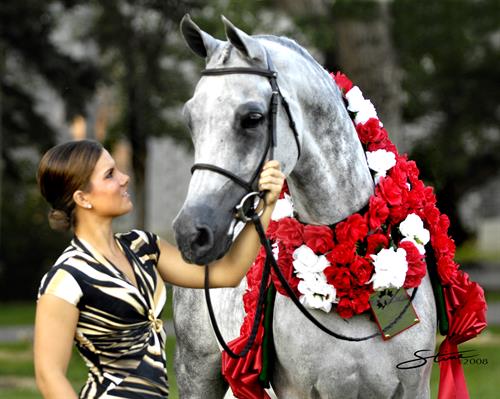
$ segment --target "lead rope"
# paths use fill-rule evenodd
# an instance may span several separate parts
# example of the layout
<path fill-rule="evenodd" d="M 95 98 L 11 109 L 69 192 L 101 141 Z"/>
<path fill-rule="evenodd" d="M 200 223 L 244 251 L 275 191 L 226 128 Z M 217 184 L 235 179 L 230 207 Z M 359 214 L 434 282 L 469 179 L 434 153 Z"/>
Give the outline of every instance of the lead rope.
<path fill-rule="evenodd" d="M 265 295 L 265 290 L 269 277 L 270 265 L 276 274 L 285 291 L 296 306 L 311 322 L 324 332 L 340 340 L 354 342 L 358 342 L 368 340 L 380 335 L 394 326 L 403 316 L 413 301 L 419 288 L 414 288 L 410 299 L 397 317 L 388 325 L 380 331 L 364 337 L 349 337 L 331 330 L 319 322 L 302 304 L 299 300 L 283 275 L 274 257 L 270 243 L 265 234 L 262 224 L 258 215 L 254 212 L 250 219 L 254 224 L 261 243 L 264 247 L 266 252 L 266 258 L 263 270 L 263 274 L 259 290 L 259 298 L 256 312 L 250 336 L 243 350 L 239 353 L 235 353 L 229 348 L 221 334 L 214 314 L 209 291 L 209 266 L 205 264 L 205 296 L 211 322 L 218 341 L 231 358 L 237 358 L 244 357 L 248 352 L 254 343 L 260 322 Z"/>
<path fill-rule="evenodd" d="M 267 284 L 270 273 L 270 264 L 266 258 L 259 290 L 259 294 L 257 307 L 252 327 L 250 336 L 242 351 L 238 353 L 233 352 L 226 343 L 221 333 L 216 320 L 211 301 L 209 287 L 209 266 L 205 264 L 205 271 L 204 288 L 208 311 L 213 328 L 218 341 L 231 358 L 238 358 L 245 357 L 253 345 L 255 341 L 261 319 Z M 254 212 L 250 219 L 257 225 L 257 222 L 261 227 L 259 216 Z"/>

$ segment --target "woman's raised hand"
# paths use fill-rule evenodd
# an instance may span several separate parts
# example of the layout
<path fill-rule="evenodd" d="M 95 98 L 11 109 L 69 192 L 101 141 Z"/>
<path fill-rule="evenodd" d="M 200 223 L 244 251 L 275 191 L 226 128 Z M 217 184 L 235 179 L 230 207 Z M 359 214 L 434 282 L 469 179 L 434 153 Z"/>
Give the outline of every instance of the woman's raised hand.
<path fill-rule="evenodd" d="M 266 193 L 265 200 L 267 205 L 274 205 L 278 199 L 282 189 L 283 183 L 284 185 L 285 176 L 280 169 L 280 165 L 279 161 L 275 160 L 271 160 L 266 162 L 260 174 L 258 187 L 260 191 L 267 191 Z"/>

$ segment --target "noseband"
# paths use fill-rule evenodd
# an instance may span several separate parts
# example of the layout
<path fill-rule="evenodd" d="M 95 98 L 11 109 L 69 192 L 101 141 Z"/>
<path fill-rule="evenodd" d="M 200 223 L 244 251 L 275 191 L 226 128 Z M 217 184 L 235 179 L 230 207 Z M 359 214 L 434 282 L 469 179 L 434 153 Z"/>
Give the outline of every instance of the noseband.
<path fill-rule="evenodd" d="M 277 142 L 277 119 L 278 107 L 280 100 L 289 120 L 289 125 L 294 135 L 298 151 L 298 158 L 300 157 L 301 149 L 298 134 L 294 120 L 287 102 L 281 93 L 277 81 L 277 72 L 276 72 L 269 54 L 267 54 L 268 64 L 268 69 L 248 67 L 214 68 L 206 69 L 201 72 L 201 76 L 218 76 L 232 74 L 246 74 L 262 76 L 268 78 L 272 91 L 269 110 L 269 116 L 268 131 L 265 150 L 250 180 L 246 181 L 232 172 L 213 164 L 199 163 L 194 164 L 191 169 L 191 173 L 198 169 L 203 170 L 208 170 L 222 175 L 230 179 L 245 189 L 247 193 L 236 208 L 236 216 L 244 222 L 251 220 L 245 215 L 246 201 L 259 197 L 263 198 L 263 193 L 259 193 L 254 190 L 256 180 L 260 173 L 269 152 L 269 159 L 274 159 L 274 152 Z"/>

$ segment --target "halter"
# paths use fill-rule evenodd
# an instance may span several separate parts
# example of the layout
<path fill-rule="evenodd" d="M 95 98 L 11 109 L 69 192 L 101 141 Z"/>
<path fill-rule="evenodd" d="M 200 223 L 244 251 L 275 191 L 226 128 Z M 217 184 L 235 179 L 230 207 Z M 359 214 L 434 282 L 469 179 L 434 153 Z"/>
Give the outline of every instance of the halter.
<path fill-rule="evenodd" d="M 236 208 L 236 216 L 246 223 L 252 219 L 245 214 L 248 208 L 246 204 L 247 201 L 256 197 L 263 197 L 263 193 L 256 192 L 253 188 L 269 152 L 269 159 L 274 159 L 274 152 L 277 142 L 277 137 L 276 132 L 278 107 L 280 100 L 289 120 L 289 125 L 294 135 L 298 151 L 298 158 L 300 158 L 301 149 L 296 125 L 287 102 L 281 93 L 277 81 L 277 72 L 276 72 L 269 54 L 267 54 L 268 65 L 268 69 L 249 67 L 213 68 L 202 70 L 201 76 L 218 76 L 232 74 L 246 74 L 262 76 L 268 78 L 272 91 L 269 110 L 270 118 L 269 117 L 268 131 L 265 150 L 259 162 L 257 167 L 250 180 L 246 181 L 232 172 L 213 164 L 199 163 L 194 164 L 191 169 L 191 173 L 198 169 L 207 170 L 220 174 L 230 179 L 245 189 L 247 194 Z"/>

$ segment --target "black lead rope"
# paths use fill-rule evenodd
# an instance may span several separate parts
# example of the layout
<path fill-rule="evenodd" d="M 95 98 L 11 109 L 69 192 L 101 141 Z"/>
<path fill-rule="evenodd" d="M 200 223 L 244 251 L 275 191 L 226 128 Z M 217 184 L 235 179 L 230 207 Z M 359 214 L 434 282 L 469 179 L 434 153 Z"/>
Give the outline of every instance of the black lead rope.
<path fill-rule="evenodd" d="M 305 308 L 297 297 L 285 278 L 275 260 L 270 243 L 266 236 L 259 218 L 255 213 L 251 218 L 254 224 L 262 245 L 264 246 L 266 253 L 266 258 L 261 282 L 259 290 L 259 298 L 256 312 L 250 336 L 243 350 L 239 353 L 233 352 L 228 346 L 224 340 L 220 331 L 214 314 L 209 291 L 209 266 L 205 264 L 205 296 L 209 314 L 214 331 L 218 341 L 231 358 L 237 358 L 244 357 L 248 352 L 254 343 L 261 317 L 267 283 L 269 277 L 270 265 L 276 274 L 287 294 L 296 306 L 304 315 L 308 319 L 316 326 L 324 332 L 340 340 L 354 342 L 358 342 L 368 340 L 378 336 L 392 328 L 403 316 L 413 301 L 419 288 L 414 288 L 410 299 L 397 317 L 381 331 L 362 337 L 349 337 L 331 330 L 322 324 Z"/>
<path fill-rule="evenodd" d="M 230 357 L 235 358 L 245 357 L 253 345 L 255 341 L 261 319 L 262 312 L 265 299 L 266 288 L 270 273 L 270 264 L 267 257 L 265 263 L 263 270 L 263 273 L 259 289 L 259 295 L 257 307 L 252 327 L 250 336 L 242 351 L 238 353 L 233 352 L 226 343 L 221 333 L 216 320 L 210 296 L 209 287 L 209 266 L 205 264 L 205 271 L 204 290 L 209 314 L 216 337 L 220 344 Z M 251 218 L 254 223 L 261 223 L 258 215 L 254 213 Z"/>

